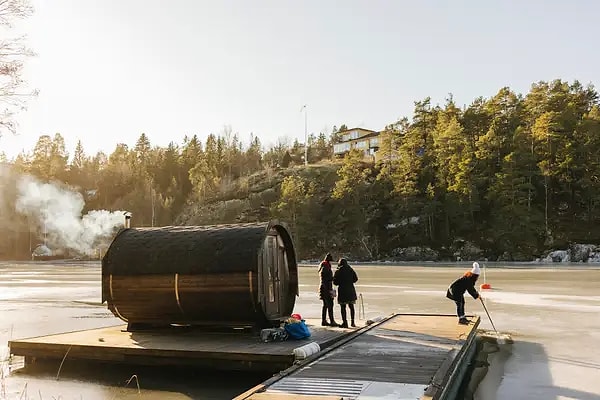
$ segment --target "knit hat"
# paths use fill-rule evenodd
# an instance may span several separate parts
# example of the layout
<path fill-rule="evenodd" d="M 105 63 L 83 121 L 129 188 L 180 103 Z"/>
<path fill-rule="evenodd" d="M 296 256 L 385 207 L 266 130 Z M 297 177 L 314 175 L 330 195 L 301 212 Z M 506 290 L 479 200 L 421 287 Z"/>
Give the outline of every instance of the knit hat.
<path fill-rule="evenodd" d="M 474 262 L 473 264 L 473 268 L 471 269 L 471 273 L 476 275 L 480 275 L 481 272 L 480 267 L 478 262 Z"/>

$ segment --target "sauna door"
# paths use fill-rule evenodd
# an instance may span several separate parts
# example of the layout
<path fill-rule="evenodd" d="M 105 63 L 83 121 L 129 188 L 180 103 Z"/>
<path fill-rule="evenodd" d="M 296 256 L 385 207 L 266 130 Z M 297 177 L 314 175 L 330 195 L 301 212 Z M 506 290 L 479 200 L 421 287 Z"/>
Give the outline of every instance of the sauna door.
<path fill-rule="evenodd" d="M 280 260 L 277 242 L 277 235 L 267 235 L 263 252 L 263 269 L 264 275 L 263 282 L 265 286 L 263 293 L 265 298 L 266 312 L 268 316 L 279 316 L 280 310 L 280 289 L 281 291 L 280 272 Z"/>

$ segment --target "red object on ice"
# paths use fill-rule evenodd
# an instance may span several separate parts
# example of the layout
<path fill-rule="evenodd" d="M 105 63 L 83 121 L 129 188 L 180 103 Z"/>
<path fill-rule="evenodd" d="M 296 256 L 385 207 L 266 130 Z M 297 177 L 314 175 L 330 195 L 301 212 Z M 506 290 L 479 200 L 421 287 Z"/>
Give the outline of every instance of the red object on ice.
<path fill-rule="evenodd" d="M 483 289 L 489 289 L 493 288 L 490 286 L 492 285 L 488 283 L 484 283 L 480 285 L 480 288 Z"/>

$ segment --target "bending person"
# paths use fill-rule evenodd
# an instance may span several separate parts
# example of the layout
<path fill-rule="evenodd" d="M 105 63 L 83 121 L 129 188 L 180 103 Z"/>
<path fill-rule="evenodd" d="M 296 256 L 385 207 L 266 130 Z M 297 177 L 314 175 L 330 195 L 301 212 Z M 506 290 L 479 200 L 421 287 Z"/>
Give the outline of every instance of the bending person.
<path fill-rule="evenodd" d="M 465 303 L 464 294 L 466 291 L 475 299 L 480 298 L 480 295 L 476 289 L 475 286 L 480 274 L 480 265 L 475 261 L 471 270 L 466 272 L 464 275 L 454 281 L 450 286 L 447 291 L 446 297 L 454 301 L 456 304 L 457 315 L 459 319 L 459 324 L 469 324 L 469 320 L 465 317 Z"/>

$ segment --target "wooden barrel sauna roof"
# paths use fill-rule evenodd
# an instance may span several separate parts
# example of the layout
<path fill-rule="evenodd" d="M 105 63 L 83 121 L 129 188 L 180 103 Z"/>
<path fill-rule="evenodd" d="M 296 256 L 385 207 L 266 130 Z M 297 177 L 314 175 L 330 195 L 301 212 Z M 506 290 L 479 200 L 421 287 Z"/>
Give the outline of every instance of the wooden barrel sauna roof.
<path fill-rule="evenodd" d="M 266 235 L 270 229 L 275 228 L 283 239 L 287 252 L 290 269 L 296 270 L 297 266 L 292 240 L 285 225 L 277 221 L 269 222 L 196 226 L 173 226 L 153 228 L 136 228 L 124 229 L 116 236 L 102 261 L 103 274 L 127 275 L 177 273 L 186 274 L 256 270 L 258 255 Z"/>

